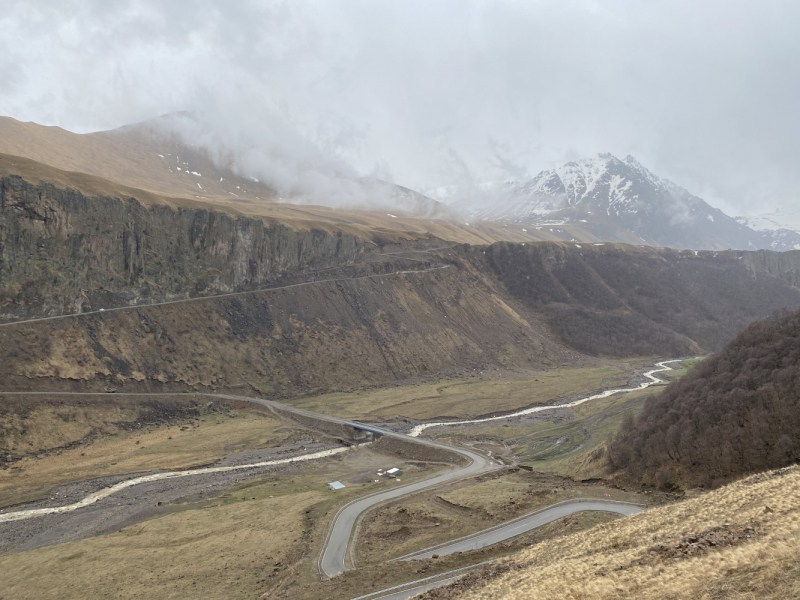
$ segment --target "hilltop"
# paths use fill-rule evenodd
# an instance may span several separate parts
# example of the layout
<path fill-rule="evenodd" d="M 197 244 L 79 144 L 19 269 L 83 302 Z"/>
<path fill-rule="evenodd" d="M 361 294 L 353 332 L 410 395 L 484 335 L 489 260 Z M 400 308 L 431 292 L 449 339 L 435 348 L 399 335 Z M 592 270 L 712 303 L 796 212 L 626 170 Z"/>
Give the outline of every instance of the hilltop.
<path fill-rule="evenodd" d="M 608 153 L 569 162 L 552 169 L 543 171 L 530 180 L 486 187 L 477 198 L 456 201 L 453 206 L 470 210 L 474 219 L 501 222 L 512 228 L 558 233 L 568 241 L 576 228 L 588 231 L 603 240 L 679 248 L 704 249 L 752 249 L 767 248 L 780 251 L 800 248 L 800 233 L 783 228 L 778 231 L 755 231 L 746 221 L 734 219 L 683 188 L 664 178 L 655 175 L 630 155 L 621 160 Z"/>

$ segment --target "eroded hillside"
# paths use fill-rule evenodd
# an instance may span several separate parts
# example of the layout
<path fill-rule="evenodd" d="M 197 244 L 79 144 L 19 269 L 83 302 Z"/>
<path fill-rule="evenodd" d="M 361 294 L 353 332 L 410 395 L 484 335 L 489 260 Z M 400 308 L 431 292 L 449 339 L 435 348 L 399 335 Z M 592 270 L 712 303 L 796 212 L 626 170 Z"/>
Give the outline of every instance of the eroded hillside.
<path fill-rule="evenodd" d="M 456 245 L 432 238 L 405 239 L 396 231 L 376 232 L 372 239 L 335 231 L 296 229 L 194 207 L 144 206 L 134 199 L 90 198 L 78 192 L 10 177 L 3 179 L 0 230 L 0 284 L 4 325 L 0 327 L 0 375 L 7 389 L 113 388 L 232 389 L 282 396 L 353 388 L 493 368 L 524 368 L 584 364 L 594 356 L 678 356 L 718 349 L 742 327 L 779 309 L 800 307 L 800 253 L 697 253 L 606 244 L 544 243 L 532 244 Z"/>

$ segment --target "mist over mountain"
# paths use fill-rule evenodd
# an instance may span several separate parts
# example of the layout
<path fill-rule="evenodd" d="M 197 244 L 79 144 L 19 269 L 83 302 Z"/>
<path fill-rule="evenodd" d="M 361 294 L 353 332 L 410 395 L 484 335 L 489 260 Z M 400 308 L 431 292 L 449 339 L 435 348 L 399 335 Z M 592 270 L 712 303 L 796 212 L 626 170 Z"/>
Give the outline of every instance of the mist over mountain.
<path fill-rule="evenodd" d="M 455 207 L 469 212 L 474 220 L 500 221 L 509 227 L 567 232 L 559 228 L 575 223 L 605 241 L 621 241 L 686 249 L 767 249 L 780 250 L 800 249 L 800 233 L 786 228 L 758 231 L 749 226 L 746 220 L 732 218 L 682 187 L 654 174 L 630 155 L 621 160 L 607 153 L 589 158 L 565 163 L 553 169 L 543 171 L 530 180 L 519 182 L 510 181 L 485 184 L 461 191 L 454 188 L 441 188 L 433 193 Z"/>

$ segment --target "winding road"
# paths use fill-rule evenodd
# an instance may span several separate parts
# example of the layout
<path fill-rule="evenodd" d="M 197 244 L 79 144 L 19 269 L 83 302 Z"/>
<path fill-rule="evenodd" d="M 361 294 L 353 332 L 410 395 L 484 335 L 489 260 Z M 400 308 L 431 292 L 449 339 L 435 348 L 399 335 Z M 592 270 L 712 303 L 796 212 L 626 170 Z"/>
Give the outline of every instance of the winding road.
<path fill-rule="evenodd" d="M 595 511 L 610 512 L 627 516 L 641 512 L 645 505 L 632 503 L 588 498 L 576 498 L 546 507 L 491 528 L 467 536 L 394 559 L 390 562 L 400 560 L 416 560 L 441 556 L 483 548 L 510 539 L 574 513 L 586 511 Z"/>
<path fill-rule="evenodd" d="M 83 317 L 89 315 L 98 315 L 116 311 L 133 310 L 181 303 L 206 301 L 223 298 L 276 291 L 324 283 L 335 283 L 374 278 L 383 278 L 405 274 L 420 274 L 450 268 L 450 264 L 444 264 L 423 269 L 394 271 L 380 274 L 371 274 L 360 276 L 320 279 L 279 286 L 246 291 L 234 292 L 165 301 L 148 304 L 141 304 L 99 309 L 90 311 L 51 316 L 0 323 L 0 327 L 9 327 L 17 325 L 47 321 Z"/>
<path fill-rule="evenodd" d="M 501 468 L 499 464 L 475 451 L 443 444 L 419 437 L 422 432 L 431 427 L 489 422 L 553 409 L 576 406 L 593 399 L 604 398 L 615 394 L 642 389 L 663 381 L 654 374 L 672 369 L 669 365 L 682 359 L 657 362 L 656 367 L 644 373 L 646 380 L 637 386 L 611 389 L 567 403 L 533 407 L 505 415 L 468 420 L 419 424 L 408 434 L 317 413 L 264 399 L 226 394 L 191 394 L 260 404 L 277 412 L 285 412 L 373 432 L 378 434 L 457 453 L 470 461 L 466 466 L 454 469 L 429 479 L 356 499 L 342 507 L 335 516 L 328 531 L 318 562 L 320 571 L 330 578 L 347 570 L 348 547 L 359 518 L 364 513 L 379 504 L 459 479 L 473 476 L 482 471 Z M 503 541 L 572 513 L 587 510 L 600 510 L 629 515 L 643 510 L 640 505 L 588 499 L 567 501 L 518 518 L 481 532 L 406 556 L 394 560 L 422 558 L 479 548 Z M 129 480 L 95 493 L 72 505 L 54 508 L 36 509 L 0 514 L 0 522 L 31 518 L 44 514 L 74 510 L 86 506 L 123 488 L 157 478 L 181 477 L 211 472 L 218 469 L 251 468 L 258 465 L 243 465 L 235 467 L 214 467 L 190 471 L 161 473 Z M 276 464 L 321 458 L 344 450 L 336 449 L 272 462 Z M 104 393 L 57 392 L 7 392 L 16 394 L 108 395 Z M 150 393 L 120 393 L 116 395 L 150 396 L 177 395 Z"/>

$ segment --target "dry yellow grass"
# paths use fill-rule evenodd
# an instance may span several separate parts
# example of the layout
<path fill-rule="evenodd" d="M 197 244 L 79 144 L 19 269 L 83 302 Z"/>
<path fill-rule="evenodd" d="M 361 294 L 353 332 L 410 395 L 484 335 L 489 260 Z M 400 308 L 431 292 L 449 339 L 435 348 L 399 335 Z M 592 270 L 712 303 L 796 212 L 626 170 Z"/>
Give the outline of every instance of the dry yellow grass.
<path fill-rule="evenodd" d="M 114 431 L 111 427 L 108 434 L 90 443 L 39 459 L 31 457 L 20 460 L 0 477 L 0 506 L 7 506 L 41 497 L 54 486 L 106 475 L 138 472 L 156 469 L 182 469 L 207 464 L 234 452 L 249 449 L 279 446 L 295 429 L 286 424 L 259 414 L 231 413 L 237 415 L 232 418 L 224 414 L 212 413 L 192 422 L 191 429 L 180 431 L 185 422 L 160 427 L 150 431 Z M 71 425 L 54 415 L 55 411 L 73 410 L 80 413 L 72 426 L 99 426 L 111 422 L 117 409 L 113 407 L 69 407 L 57 409 L 46 407 L 37 410 L 25 421 L 32 430 L 26 435 L 37 436 L 37 430 L 52 432 Z"/>
<path fill-rule="evenodd" d="M 289 567 L 300 558 L 306 508 L 323 500 L 323 492 L 308 492 L 176 513 L 128 528 L 118 533 L 32 551 L 0 557 L 0 570 L 3 574 L 0 593 L 5 598 L 26 599 L 67 598 L 252 598 L 267 587 L 276 564 Z M 255 494 L 258 490 L 250 489 L 247 494 Z"/>
<path fill-rule="evenodd" d="M 800 598 L 800 572 L 797 561 L 800 550 L 800 468 L 793 467 L 782 471 L 761 474 L 685 501 L 653 510 L 554 541 L 543 542 L 509 559 L 512 570 L 473 589 L 459 592 L 458 597 L 468 600 L 509 599 L 599 599 L 635 598 L 640 599 L 727 598 Z M 674 559 L 672 552 L 663 555 L 650 552 L 657 543 L 672 549 L 684 538 L 723 524 L 755 528 L 752 537 L 734 545 L 722 545 L 691 557 Z"/>
<path fill-rule="evenodd" d="M 475 379 L 446 381 L 347 393 L 335 393 L 293 400 L 293 405 L 321 413 L 355 419 L 372 420 L 391 419 L 398 415 L 418 419 L 430 419 L 440 417 L 465 418 L 495 412 L 512 410 L 538 403 L 547 402 L 562 396 L 582 395 L 601 389 L 604 384 L 621 386 L 637 365 L 621 362 L 614 366 L 587 368 L 559 369 L 541 372 L 528 378 L 498 379 Z"/>
<path fill-rule="evenodd" d="M 327 460 L 298 464 L 251 482 L 247 482 L 215 499 L 181 505 L 179 511 L 127 527 L 119 532 L 19 553 L 0 556 L 0 596 L 3 600 L 132 599 L 206 599 L 257 598 L 262 592 L 279 590 L 299 582 L 309 584 L 316 581 L 316 558 L 327 528 L 338 507 L 356 497 L 395 484 L 388 481 L 359 485 L 364 473 L 372 473 L 387 463 L 387 457 L 361 447 Z M 334 492 L 327 489 L 327 481 L 342 480 L 348 487 Z M 418 471 L 403 478 L 406 482 L 433 474 Z"/>
<path fill-rule="evenodd" d="M 374 564 L 479 531 L 542 508 L 570 498 L 587 497 L 637 502 L 645 502 L 645 495 L 597 485 L 583 486 L 558 477 L 538 476 L 523 471 L 494 477 L 484 481 L 471 479 L 385 505 L 368 514 L 362 522 L 357 549 L 358 565 Z M 578 523 L 593 525 L 618 516 L 604 513 L 600 522 L 589 517 L 581 517 Z M 536 539 L 547 539 L 549 528 L 536 533 Z M 554 530 L 564 534 L 564 530 L 554 525 Z M 565 522 L 579 524 L 568 518 Z M 472 563 L 480 561 L 473 555 Z M 509 550 L 503 548 L 502 553 L 509 554 Z M 514 544 L 531 537 L 525 536 Z"/>

